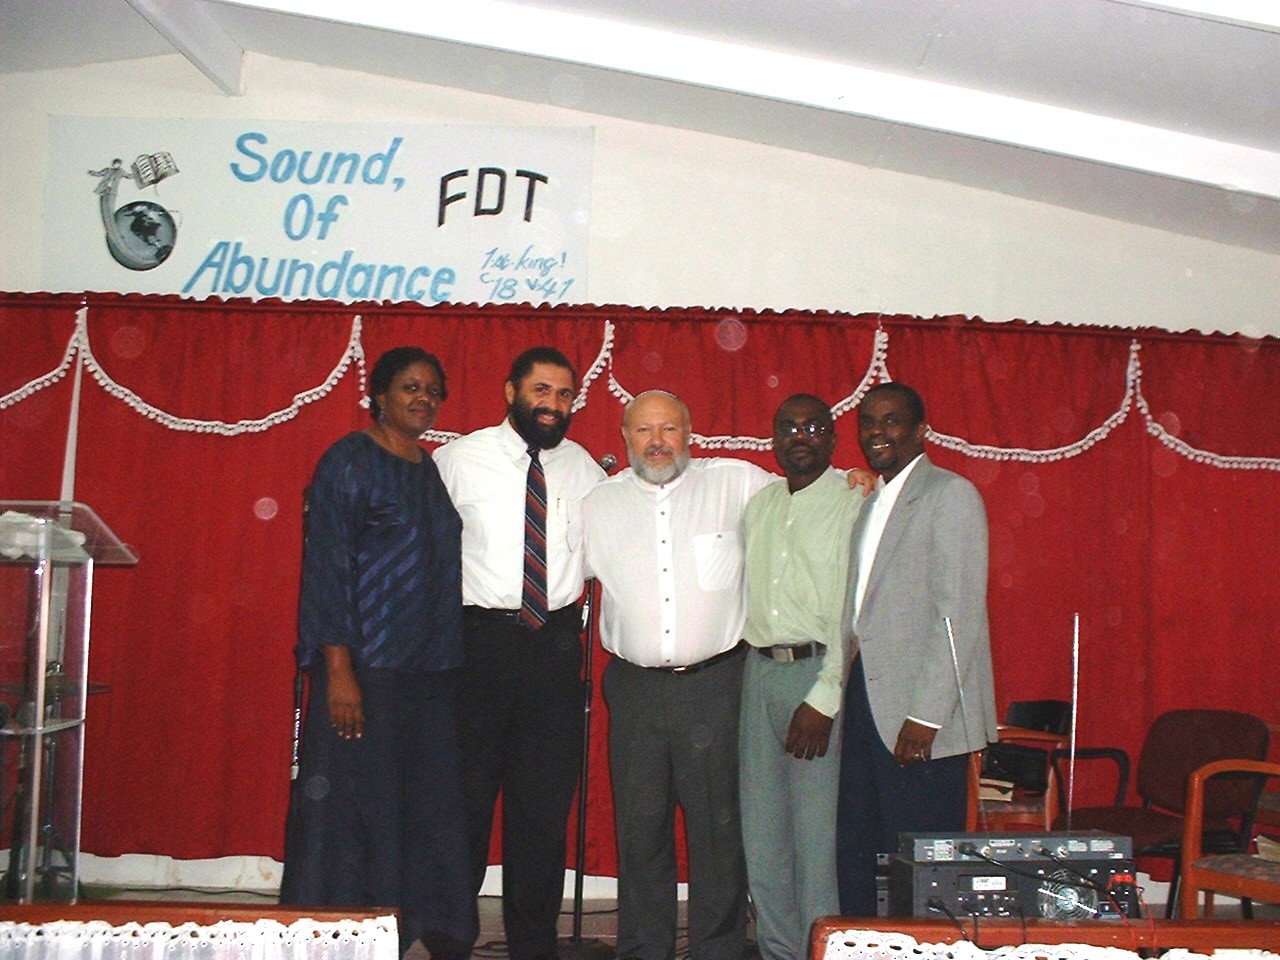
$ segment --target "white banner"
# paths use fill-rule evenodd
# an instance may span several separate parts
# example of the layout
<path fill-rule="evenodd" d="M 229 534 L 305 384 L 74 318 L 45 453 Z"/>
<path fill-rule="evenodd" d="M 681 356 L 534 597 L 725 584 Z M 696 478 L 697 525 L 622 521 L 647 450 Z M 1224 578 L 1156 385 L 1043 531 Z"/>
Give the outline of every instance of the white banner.
<path fill-rule="evenodd" d="M 563 128 L 90 118 L 51 118 L 41 282 L 50 292 L 109 291 L 228 297 L 442 302 L 588 302 L 586 276 L 593 129 Z"/>

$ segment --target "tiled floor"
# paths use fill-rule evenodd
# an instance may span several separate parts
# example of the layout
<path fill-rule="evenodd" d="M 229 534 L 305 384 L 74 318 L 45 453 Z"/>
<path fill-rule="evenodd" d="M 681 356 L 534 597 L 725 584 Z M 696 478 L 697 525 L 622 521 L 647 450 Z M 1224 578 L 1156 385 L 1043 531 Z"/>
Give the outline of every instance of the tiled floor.
<path fill-rule="evenodd" d="M 598 900 L 584 901 L 580 923 L 575 940 L 575 922 L 572 900 L 566 900 L 563 905 L 559 925 L 561 940 L 559 953 L 562 960 L 610 960 L 615 956 L 617 925 L 616 903 L 610 900 Z M 503 935 L 501 903 L 497 897 L 481 897 L 479 903 L 481 933 L 473 954 L 476 960 L 506 960 L 507 950 Z M 424 960 L 428 956 L 419 944 L 408 955 L 411 960 Z"/>

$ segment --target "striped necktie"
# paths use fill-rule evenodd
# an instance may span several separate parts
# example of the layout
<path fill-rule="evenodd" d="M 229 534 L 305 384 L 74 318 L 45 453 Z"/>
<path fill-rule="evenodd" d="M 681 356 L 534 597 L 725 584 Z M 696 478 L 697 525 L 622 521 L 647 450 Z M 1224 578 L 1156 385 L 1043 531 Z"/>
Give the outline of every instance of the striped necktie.
<path fill-rule="evenodd" d="M 521 621 L 529 628 L 538 629 L 546 622 L 548 614 L 547 587 L 546 530 L 547 501 L 545 475 L 539 457 L 539 449 L 532 445 L 528 447 L 530 461 L 527 476 L 525 506 L 525 535 Z"/>

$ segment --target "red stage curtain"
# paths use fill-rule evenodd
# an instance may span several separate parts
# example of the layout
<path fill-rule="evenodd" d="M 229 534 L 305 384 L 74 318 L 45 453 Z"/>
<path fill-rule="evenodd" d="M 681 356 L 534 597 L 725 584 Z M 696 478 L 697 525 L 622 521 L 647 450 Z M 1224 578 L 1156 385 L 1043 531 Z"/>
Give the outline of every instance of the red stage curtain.
<path fill-rule="evenodd" d="M 0 298 L 0 343 L 4 344 L 0 370 L 0 500 L 57 499 L 63 464 L 74 369 L 45 387 L 41 384 L 62 366 L 74 333 L 78 301 L 65 297 Z"/>
<path fill-rule="evenodd" d="M 986 500 L 991 530 L 991 610 L 999 701 L 1070 696 L 1073 615 L 1081 616 L 1080 740 L 1136 748 L 1154 715 L 1177 706 L 1232 706 L 1275 720 L 1280 682 L 1270 667 L 1280 570 L 1275 563 L 1280 472 L 1280 455 L 1280 354 L 1274 341 L 897 316 L 572 307 L 193 302 L 157 297 L 90 295 L 87 314 L 76 494 L 141 554 L 137 568 L 98 571 L 90 676 L 111 686 L 88 703 L 83 849 L 96 854 L 158 853 L 180 858 L 281 853 L 292 724 L 292 677 L 302 491 L 322 450 L 364 422 L 358 359 L 404 343 L 420 344 L 442 357 L 451 390 L 436 429 L 462 433 L 500 420 L 503 382 L 513 356 L 542 341 L 560 346 L 592 380 L 570 434 L 594 453 L 624 457 L 617 392 L 664 387 L 690 403 L 696 433 L 715 440 L 694 455 L 737 455 L 773 467 L 766 441 L 776 405 L 794 391 L 810 391 L 837 405 L 880 369 L 922 390 L 937 437 L 929 455 L 974 480 Z M 57 499 L 71 376 L 22 399 L 12 391 L 56 369 L 75 333 L 79 296 L 0 296 L 0 444 L 0 499 Z M 596 687 L 587 870 L 615 872 L 603 708 Z M 855 418 L 839 406 L 837 464 L 860 465 Z M 351 364 L 322 398 L 310 394 L 335 372 L 354 342 Z M 1151 435 L 1139 399 L 1170 438 Z M 1246 460 L 1196 462 L 1197 450 Z"/>

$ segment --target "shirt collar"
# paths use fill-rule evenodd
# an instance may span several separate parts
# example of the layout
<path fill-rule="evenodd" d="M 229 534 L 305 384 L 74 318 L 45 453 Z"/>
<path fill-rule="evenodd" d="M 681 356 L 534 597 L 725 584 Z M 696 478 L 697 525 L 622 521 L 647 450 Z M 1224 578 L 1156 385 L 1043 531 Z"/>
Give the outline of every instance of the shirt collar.
<path fill-rule="evenodd" d="M 881 494 L 881 500 L 886 495 L 894 501 L 901 492 L 909 475 L 922 460 L 923 452 L 915 457 L 911 462 L 894 476 L 891 480 L 887 481 L 882 476 L 877 479 L 877 492 Z"/>
<path fill-rule="evenodd" d="M 659 499 L 663 499 L 671 494 L 683 484 L 693 468 L 695 461 L 691 459 L 685 469 L 678 476 L 663 484 L 655 484 L 643 479 L 631 468 L 631 480 L 646 495 Z"/>
<path fill-rule="evenodd" d="M 508 418 L 504 417 L 499 426 L 499 442 L 514 463 L 527 458 L 529 444 L 515 429 Z M 540 450 L 540 458 L 543 462 L 561 446 L 557 445 L 556 447 Z M 561 445 L 566 441 L 562 440 Z"/>
<path fill-rule="evenodd" d="M 787 486 L 788 497 L 803 497 L 807 495 L 813 495 L 824 486 L 833 482 L 833 478 L 837 478 L 841 484 L 847 487 L 847 475 L 833 466 L 829 466 L 816 479 L 800 490 L 792 492 Z M 785 475 L 781 482 L 787 483 Z"/>

